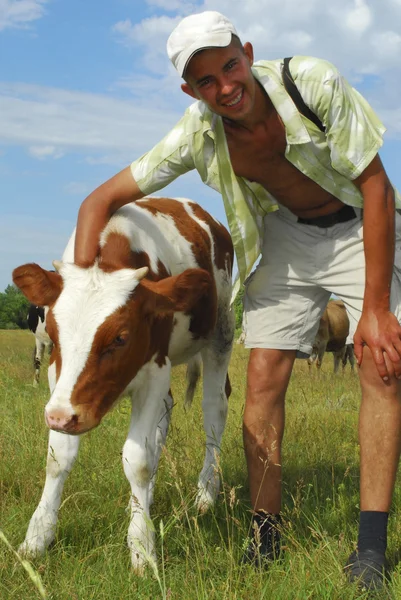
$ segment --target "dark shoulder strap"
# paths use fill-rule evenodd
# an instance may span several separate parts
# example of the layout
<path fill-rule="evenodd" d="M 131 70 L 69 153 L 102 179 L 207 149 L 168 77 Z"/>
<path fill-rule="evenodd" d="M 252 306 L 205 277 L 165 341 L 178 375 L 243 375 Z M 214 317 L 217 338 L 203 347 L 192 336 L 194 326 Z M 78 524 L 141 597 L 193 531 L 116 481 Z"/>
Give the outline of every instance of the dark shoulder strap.
<path fill-rule="evenodd" d="M 325 127 L 316 114 L 312 112 L 308 106 L 305 103 L 293 79 L 289 68 L 289 64 L 292 57 L 285 57 L 284 61 L 282 73 L 283 83 L 286 90 L 292 99 L 298 110 L 302 114 L 308 119 L 314 123 L 322 132 L 325 132 Z"/>

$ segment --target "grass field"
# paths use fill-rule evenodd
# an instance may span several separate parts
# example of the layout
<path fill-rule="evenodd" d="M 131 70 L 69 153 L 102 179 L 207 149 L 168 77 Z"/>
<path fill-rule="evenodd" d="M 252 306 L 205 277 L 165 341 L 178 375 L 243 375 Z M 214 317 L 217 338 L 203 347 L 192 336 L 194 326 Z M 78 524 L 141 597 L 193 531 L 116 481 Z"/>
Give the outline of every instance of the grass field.
<path fill-rule="evenodd" d="M 158 572 L 149 571 L 141 580 L 132 573 L 126 539 L 129 517 L 127 511 L 129 487 L 122 470 L 121 451 L 128 428 L 130 405 L 124 399 L 96 430 L 85 435 L 75 467 L 66 483 L 55 544 L 45 556 L 32 562 L 30 575 L 13 552 L 23 540 L 28 523 L 39 499 L 43 485 L 47 438 L 43 409 L 48 397 L 45 368 L 39 388 L 32 388 L 33 371 L 31 364 L 33 337 L 27 332 L 0 331 L 0 527 L 12 549 L 0 538 L 0 599 L 29 600 L 43 597 L 56 600 L 170 600 L 353 599 L 369 597 L 346 583 L 342 568 L 356 541 L 359 498 L 357 425 L 359 394 L 358 380 L 349 371 L 343 376 L 333 377 L 331 356 L 327 356 L 320 376 L 309 377 L 305 361 L 297 362 L 287 398 L 287 421 L 284 445 L 284 488 L 285 554 L 282 560 L 263 573 L 239 563 L 249 526 L 249 509 L 241 426 L 248 350 L 236 345 L 230 368 L 233 389 L 221 458 L 222 493 L 213 513 L 200 517 L 193 508 L 198 472 L 202 466 L 204 438 L 199 394 L 189 412 L 183 410 L 184 368 L 175 370 L 172 389 L 176 401 L 167 447 L 161 458 L 152 515 L 157 536 Z M 397 557 L 401 545 L 400 488 L 397 484 L 389 531 L 389 558 L 393 565 L 392 581 L 378 598 L 401 598 L 401 572 Z M 39 576 L 43 586 L 42 592 L 33 578 Z"/>

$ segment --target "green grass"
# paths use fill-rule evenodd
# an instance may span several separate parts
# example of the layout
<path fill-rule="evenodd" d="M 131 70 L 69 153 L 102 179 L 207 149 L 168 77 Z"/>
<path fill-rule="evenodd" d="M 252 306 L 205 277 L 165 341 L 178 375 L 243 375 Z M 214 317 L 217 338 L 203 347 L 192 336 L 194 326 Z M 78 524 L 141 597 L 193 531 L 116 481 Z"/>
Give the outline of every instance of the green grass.
<path fill-rule="evenodd" d="M 261 573 L 239 563 L 249 524 L 249 506 L 241 428 L 248 351 L 236 344 L 230 368 L 233 392 L 229 402 L 229 418 L 223 442 L 221 462 L 222 491 L 215 509 L 205 516 L 199 516 L 194 509 L 197 477 L 203 461 L 204 438 L 199 393 L 190 412 L 183 409 L 184 368 L 176 368 L 172 387 L 175 405 L 167 446 L 161 457 L 152 516 L 157 535 L 158 569 L 157 577 L 150 568 L 143 578 L 137 578 L 131 569 L 126 539 L 129 517 L 127 510 L 129 489 L 121 464 L 121 451 L 128 428 L 130 404 L 124 399 L 96 430 L 84 436 L 76 465 L 66 483 L 55 545 L 43 557 L 23 566 L 14 551 L 23 540 L 28 523 L 42 491 L 47 443 L 47 432 L 43 418 L 43 409 L 48 397 L 45 368 L 39 388 L 32 388 L 33 370 L 31 364 L 33 337 L 26 331 L 0 331 L 0 526 L 11 548 L 0 538 L 0 599 L 5 600 L 29 600 L 44 597 L 56 600 L 204 600 L 257 600 L 356 599 L 369 597 L 346 583 L 342 568 L 356 541 L 359 491 L 357 427 L 359 388 L 358 378 L 347 371 L 345 376 L 333 377 L 331 356 L 327 356 L 320 376 L 309 376 L 305 361 L 297 362 L 287 397 L 287 422 L 284 443 L 284 488 L 285 554 L 282 561 Z M 394 565 L 391 582 L 379 598 L 401 598 L 401 569 L 396 565 L 401 539 L 401 523 L 397 516 L 401 505 L 400 487 L 397 483 L 389 530 L 389 557 Z M 46 592 L 40 593 L 38 575 Z"/>

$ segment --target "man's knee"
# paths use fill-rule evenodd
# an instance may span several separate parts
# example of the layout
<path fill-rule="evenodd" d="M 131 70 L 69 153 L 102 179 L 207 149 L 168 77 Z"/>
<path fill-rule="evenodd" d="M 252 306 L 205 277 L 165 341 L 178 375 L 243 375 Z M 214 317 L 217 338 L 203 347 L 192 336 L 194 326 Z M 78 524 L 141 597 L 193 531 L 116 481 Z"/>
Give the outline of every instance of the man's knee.
<path fill-rule="evenodd" d="M 271 392 L 281 395 L 285 393 L 292 370 L 296 354 L 295 350 L 258 349 L 251 350 L 248 366 L 247 387 L 248 394 L 268 393 Z"/>
<path fill-rule="evenodd" d="M 387 399 L 390 401 L 401 401 L 401 381 L 396 379 L 394 375 L 390 376 L 389 380 L 385 382 L 380 376 L 369 348 L 365 346 L 363 350 L 363 358 L 358 372 L 360 380 L 362 395 L 362 402 L 378 401 L 383 403 Z"/>

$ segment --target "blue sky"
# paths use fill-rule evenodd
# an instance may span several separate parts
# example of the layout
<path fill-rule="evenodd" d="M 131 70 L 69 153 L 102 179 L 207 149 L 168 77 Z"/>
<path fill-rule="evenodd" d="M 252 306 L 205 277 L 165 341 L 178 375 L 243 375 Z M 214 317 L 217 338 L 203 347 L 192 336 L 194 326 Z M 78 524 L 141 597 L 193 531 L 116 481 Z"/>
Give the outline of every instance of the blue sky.
<path fill-rule="evenodd" d="M 327 58 L 336 64 L 357 89 L 367 97 L 388 129 L 381 156 L 393 182 L 401 190 L 401 60 L 401 0 L 303 0 L 221 0 L 201 2 L 174 0 L 116 0 L 99 3 L 92 0 L 0 0 L 0 226 L 0 292 L 10 283 L 12 268 L 28 261 L 50 268 L 52 259 L 59 258 L 75 223 L 79 205 L 89 192 L 151 147 L 175 124 L 190 101 L 180 90 L 180 81 L 166 57 L 165 44 L 169 33 L 182 16 L 203 10 L 220 10 L 232 19 L 243 41 L 253 41 L 256 59 L 305 54 Z M 162 194 L 192 197 L 223 222 L 225 218 L 220 197 L 201 183 L 196 173 L 190 173 L 165 189 Z"/>

